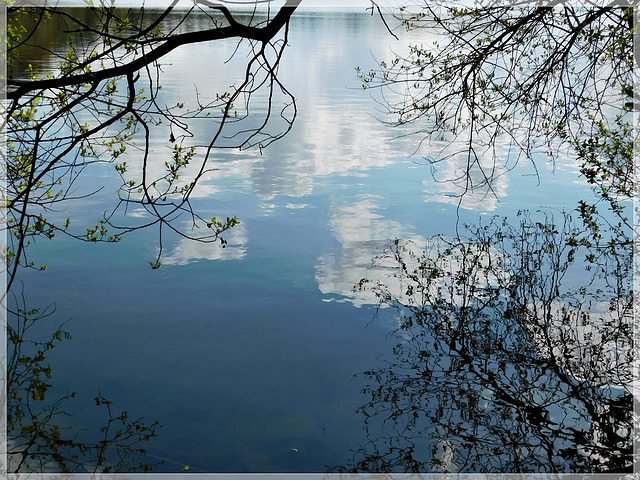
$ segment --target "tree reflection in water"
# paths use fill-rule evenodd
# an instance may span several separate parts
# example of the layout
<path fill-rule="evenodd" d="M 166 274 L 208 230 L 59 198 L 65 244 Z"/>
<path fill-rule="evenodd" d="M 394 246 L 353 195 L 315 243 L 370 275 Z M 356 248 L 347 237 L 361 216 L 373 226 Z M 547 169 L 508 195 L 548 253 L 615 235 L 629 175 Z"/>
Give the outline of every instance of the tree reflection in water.
<path fill-rule="evenodd" d="M 34 326 L 51 316 L 55 312 L 54 308 L 28 310 L 23 294 L 15 299 L 15 307 L 10 309 L 7 324 L 7 440 L 7 473 L 78 472 L 115 472 L 148 471 L 161 462 L 147 458 L 143 445 L 154 437 L 159 426 L 157 422 L 147 424 L 141 419 L 130 419 L 126 411 L 118 412 L 111 401 L 99 394 L 94 400 L 96 406 L 95 419 L 103 419 L 99 429 L 80 428 L 69 420 L 76 393 L 69 393 L 52 400 L 52 369 L 46 358 L 60 341 L 71 339 L 69 333 L 60 326 L 46 340 L 35 339 Z"/>
<path fill-rule="evenodd" d="M 556 227 L 551 216 L 540 213 L 540 222 L 524 211 L 517 227 L 495 219 L 488 225 L 468 229 L 470 241 L 433 238 L 425 247 L 399 240 L 375 261 L 370 275 L 355 288 L 374 290 L 382 307 L 391 306 L 399 312 L 398 343 L 385 367 L 364 372 L 369 381 L 363 392 L 369 399 L 358 411 L 364 416 L 367 442 L 353 452 L 350 464 L 333 470 L 356 472 L 579 472 L 630 471 L 632 464 L 631 338 L 632 334 L 632 254 L 629 240 L 593 241 L 593 231 L 577 228 L 565 213 L 562 227 Z"/>

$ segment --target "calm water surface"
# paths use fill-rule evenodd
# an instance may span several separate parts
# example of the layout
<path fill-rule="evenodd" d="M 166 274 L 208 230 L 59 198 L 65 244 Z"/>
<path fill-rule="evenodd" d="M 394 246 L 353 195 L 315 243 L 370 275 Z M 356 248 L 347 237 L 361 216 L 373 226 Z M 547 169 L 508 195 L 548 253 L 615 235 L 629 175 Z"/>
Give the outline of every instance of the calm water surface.
<path fill-rule="evenodd" d="M 421 241 L 435 234 L 454 235 L 457 222 L 456 195 L 462 190 L 454 184 L 435 183 L 420 154 L 413 154 L 415 139 L 393 140 L 397 133 L 378 121 L 379 105 L 360 85 L 353 67 L 367 69 L 405 47 L 409 37 L 395 41 L 376 17 L 353 13 L 312 12 L 303 10 L 294 16 L 279 79 L 296 98 L 299 114 L 289 135 L 265 150 L 229 151 L 214 155 L 216 170 L 210 173 L 194 196 L 193 209 L 211 216 L 237 215 L 242 223 L 227 234 L 227 249 L 166 237 L 162 269 L 152 271 L 146 261 L 155 259 L 158 246 L 157 231 L 139 231 L 112 245 L 86 245 L 62 238 L 36 246 L 38 255 L 49 267 L 48 271 L 22 275 L 32 303 L 56 303 L 57 311 L 49 326 L 66 321 L 74 339 L 60 346 L 50 357 L 55 371 L 55 393 L 84 392 L 87 400 L 75 399 L 72 424 L 98 429 L 104 419 L 96 418 L 91 399 L 99 392 L 133 416 L 159 421 L 163 426 L 147 448 L 151 459 L 165 459 L 159 471 L 179 471 L 187 464 L 191 471 L 224 472 L 323 472 L 329 467 L 344 465 L 353 449 L 365 442 L 362 418 L 354 412 L 366 399 L 360 391 L 369 380 L 356 374 L 382 365 L 398 339 L 388 335 L 397 323 L 396 314 L 387 308 L 377 312 L 372 294 L 352 291 L 355 284 L 369 274 L 372 259 L 397 238 Z M 494 183 L 495 196 L 484 190 L 468 194 L 459 212 L 459 224 L 494 215 L 513 217 L 520 208 L 574 208 L 578 199 L 590 194 L 569 162 L 552 169 L 541 155 L 536 179 L 532 166 L 522 163 Z M 223 90 L 232 80 L 233 64 L 221 71 L 221 63 L 232 55 L 234 43 L 183 47 L 164 62 L 162 100 L 168 104 L 193 101 L 196 89 L 204 97 Z M 95 222 L 115 199 L 116 176 L 111 166 L 86 171 L 86 185 L 108 185 L 101 193 L 62 213 L 79 224 Z M 160 166 L 169 155 L 167 125 L 154 130 L 154 154 Z M 196 141 L 207 142 L 208 124 L 193 123 Z M 453 160 L 438 170 L 444 176 L 457 168 Z M 133 151 L 126 159 L 131 166 L 137 161 Z"/>

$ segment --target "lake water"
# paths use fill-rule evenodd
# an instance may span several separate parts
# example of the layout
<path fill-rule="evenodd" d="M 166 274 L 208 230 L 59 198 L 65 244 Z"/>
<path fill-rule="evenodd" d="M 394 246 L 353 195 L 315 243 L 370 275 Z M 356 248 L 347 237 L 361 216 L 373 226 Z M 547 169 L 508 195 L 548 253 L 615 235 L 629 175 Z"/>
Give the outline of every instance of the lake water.
<path fill-rule="evenodd" d="M 551 166 L 542 154 L 536 168 L 524 161 L 495 181 L 492 193 L 482 189 L 469 193 L 458 210 L 459 185 L 435 182 L 421 152 L 415 153 L 417 137 L 397 138 L 399 132 L 383 125 L 376 94 L 362 89 L 354 68 L 366 71 L 419 38 L 416 33 L 390 37 L 380 20 L 365 13 L 302 10 L 294 15 L 278 78 L 296 99 L 298 114 L 290 134 L 263 150 L 231 150 L 214 154 L 211 171 L 193 196 L 193 208 L 205 216 L 237 216 L 241 223 L 226 234 L 227 248 L 165 236 L 163 266 L 153 271 L 147 263 L 158 254 L 157 230 L 137 231 L 115 244 L 85 244 L 59 236 L 50 242 L 39 242 L 30 254 L 50 267 L 45 272 L 21 272 L 29 302 L 36 305 L 56 304 L 57 312 L 42 325 L 43 333 L 63 322 L 74 338 L 56 347 L 49 357 L 54 370 L 51 399 L 73 390 L 79 395 L 68 404 L 70 426 L 98 430 L 105 419 L 97 414 L 93 399 L 99 393 L 113 401 L 115 409 L 162 424 L 157 436 L 145 445 L 150 461 L 164 461 L 156 471 L 177 472 L 187 465 L 192 472 L 321 472 L 348 464 L 354 452 L 369 441 L 358 408 L 370 400 L 361 392 L 372 380 L 361 372 L 386 366 L 399 339 L 390 334 L 399 322 L 395 309 L 378 309 L 373 293 L 353 291 L 360 278 L 377 276 L 371 269 L 372 261 L 398 238 L 420 244 L 435 234 L 454 235 L 457 227 L 496 215 L 513 218 L 520 209 L 570 210 L 592 194 L 569 159 Z M 168 105 L 195 100 L 195 84 L 201 96 L 213 95 L 233 82 L 233 64 L 223 66 L 236 45 L 230 42 L 190 45 L 163 59 L 162 100 Z M 94 224 L 114 204 L 118 177 L 111 165 L 86 169 L 84 191 L 104 184 L 107 188 L 60 213 L 79 226 Z M 169 130 L 165 124 L 152 133 L 154 160 L 161 165 L 170 157 Z M 210 126 L 206 122 L 192 122 L 195 144 L 207 144 Z M 456 171 L 455 159 L 439 167 L 441 177 Z M 132 150 L 125 159 L 130 166 L 140 161 Z M 142 212 L 131 210 L 128 218 L 135 220 Z M 509 159 L 508 144 L 499 155 Z M 428 450 L 437 440 L 426 438 Z M 242 50 L 235 60 L 241 64 Z"/>

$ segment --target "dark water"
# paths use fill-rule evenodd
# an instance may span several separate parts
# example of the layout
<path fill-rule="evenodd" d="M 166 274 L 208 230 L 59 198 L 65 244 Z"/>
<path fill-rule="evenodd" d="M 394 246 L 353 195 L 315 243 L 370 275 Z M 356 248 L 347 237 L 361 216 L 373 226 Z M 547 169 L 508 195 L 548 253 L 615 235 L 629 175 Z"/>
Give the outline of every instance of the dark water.
<path fill-rule="evenodd" d="M 151 461 L 164 460 L 157 471 L 228 472 L 319 472 L 346 467 L 364 458 L 363 470 L 412 470 L 396 458 L 394 447 L 424 460 L 418 470 L 502 471 L 516 459 L 541 455 L 545 440 L 561 431 L 589 431 L 593 418 L 571 395 L 572 379 L 563 382 L 556 369 L 548 368 L 534 336 L 509 326 L 496 314 L 489 329 L 470 328 L 467 338 L 501 338 L 504 344 L 517 340 L 525 354 L 502 365 L 498 354 L 482 354 L 428 329 L 389 335 L 401 324 L 402 310 L 378 307 L 374 292 L 353 290 L 364 276 L 391 285 L 394 265 L 372 267 L 372 262 L 398 239 L 422 246 L 433 234 L 454 235 L 457 226 L 498 215 L 515 219 L 519 209 L 570 209 L 591 193 L 568 158 L 551 168 L 540 154 L 539 179 L 526 161 L 495 181 L 492 194 L 485 189 L 469 193 L 457 211 L 458 184 L 436 183 L 411 138 L 399 139 L 375 117 L 379 108 L 369 92 L 361 89 L 354 68 L 368 69 L 406 47 L 408 35 L 394 41 L 379 20 L 366 14 L 302 11 L 294 16 L 279 78 L 297 100 L 298 115 L 290 135 L 261 152 L 257 149 L 216 153 L 214 167 L 193 195 L 193 209 L 221 217 L 237 215 L 241 223 L 227 234 L 227 248 L 167 237 L 162 269 L 151 270 L 147 262 L 157 255 L 157 231 L 138 231 L 110 245 L 82 244 L 62 237 L 36 245 L 32 252 L 49 266 L 48 271 L 22 274 L 30 303 L 43 305 L 56 302 L 56 314 L 40 327 L 45 331 L 64 321 L 73 338 L 50 354 L 55 380 L 50 397 L 76 391 L 67 425 L 98 431 L 102 424 L 92 399 L 99 392 L 132 417 L 158 421 L 163 426 L 145 448 Z M 242 52 L 223 70 L 221 66 L 235 48 L 235 43 L 189 45 L 163 60 L 162 100 L 169 104 L 194 101 L 195 95 L 212 95 L 234 82 L 234 62 L 242 66 Z M 379 383 L 361 372 L 378 370 L 380 385 L 392 390 L 389 398 L 378 397 L 379 412 L 393 405 L 393 391 L 406 393 L 412 382 L 401 374 L 426 349 L 445 357 L 430 367 L 441 372 L 404 406 L 421 405 L 418 425 L 393 428 L 379 415 L 366 424 L 362 409 Z M 91 225 L 114 203 L 115 176 L 112 165 L 86 170 L 86 188 L 106 184 L 109 188 L 70 207 L 62 215 Z M 489 379 L 492 369 L 502 383 L 524 385 L 512 395 L 523 395 L 526 386 L 557 388 L 555 395 L 518 399 L 554 411 L 557 428 L 538 424 L 494 397 L 502 390 Z M 568 434 L 548 446 L 550 470 L 588 471 L 593 468 L 558 452 L 582 441 Z M 153 132 L 152 147 L 159 163 L 170 155 L 167 126 Z M 523 429 L 516 447 L 494 431 L 504 414 L 510 429 Z M 467 430 L 466 442 L 449 441 L 461 432 L 437 428 L 438 418 Z M 193 122 L 194 142 L 206 143 L 210 126 L 205 122 Z M 481 444 L 486 462 L 460 460 L 474 457 L 467 443 Z M 455 372 L 463 351 L 477 355 L 469 368 Z M 522 471 L 545 471 L 541 463 L 522 461 Z M 459 453 L 453 464 L 433 462 L 446 457 L 447 447 Z M 623 391 L 615 386 L 596 399 L 617 399 Z M 580 269 L 567 275 L 568 286 L 580 280 Z M 455 157 L 440 172 L 456 172 Z M 126 159 L 129 165 L 141 162 L 133 150 Z M 474 405 L 461 391 L 477 391 Z M 507 145 L 499 146 L 503 160 L 510 156 Z M 483 405 L 482 423 L 477 421 L 478 402 Z M 393 349 L 399 342 L 405 346 L 394 356 Z M 430 387 L 441 393 L 429 397 Z M 419 342 L 414 356 L 407 354 Z"/>

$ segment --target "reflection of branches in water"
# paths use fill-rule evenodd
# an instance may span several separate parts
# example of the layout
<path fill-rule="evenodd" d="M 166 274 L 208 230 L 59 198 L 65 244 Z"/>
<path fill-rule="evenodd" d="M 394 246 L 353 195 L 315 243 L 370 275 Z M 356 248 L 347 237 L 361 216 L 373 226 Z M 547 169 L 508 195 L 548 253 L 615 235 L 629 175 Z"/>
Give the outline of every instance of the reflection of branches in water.
<path fill-rule="evenodd" d="M 567 216 L 561 229 L 548 218 L 536 223 L 525 212 L 519 227 L 495 223 L 474 229 L 469 242 L 436 237 L 420 255 L 407 243 L 398 241 L 375 263 L 393 274 L 379 281 L 363 279 L 358 288 L 373 288 L 383 305 L 393 306 L 402 315 L 397 333 L 402 341 L 394 348 L 394 357 L 385 368 L 364 372 L 371 382 L 362 391 L 371 399 L 358 410 L 365 418 L 366 443 L 355 452 L 350 466 L 339 468 L 344 471 L 420 472 L 424 471 L 497 472 L 581 472 L 629 471 L 632 465 L 631 328 L 631 253 L 627 247 L 602 252 L 596 263 L 587 263 L 591 273 L 578 288 L 567 289 L 568 278 L 582 270 L 580 248 L 571 241 L 584 237 Z"/>
<path fill-rule="evenodd" d="M 75 472 L 97 472 L 148 471 L 154 466 L 145 460 L 146 451 L 141 445 L 157 435 L 158 422 L 147 424 L 141 419 L 130 419 L 127 413 L 114 411 L 112 402 L 99 394 L 95 399 L 95 404 L 103 411 L 95 413 L 96 418 L 103 417 L 104 421 L 100 431 L 79 430 L 69 424 L 69 401 L 76 397 L 76 393 L 69 393 L 53 401 L 49 392 L 53 382 L 51 365 L 47 361 L 47 356 L 57 343 L 71 338 L 68 332 L 59 327 L 53 332 L 48 340 L 33 340 L 29 331 L 39 322 L 54 314 L 55 308 L 27 310 L 23 294 L 20 299 L 16 298 L 16 306 L 10 314 L 7 330 L 8 345 L 7 378 L 7 472 L 43 472 L 52 471 Z"/>

